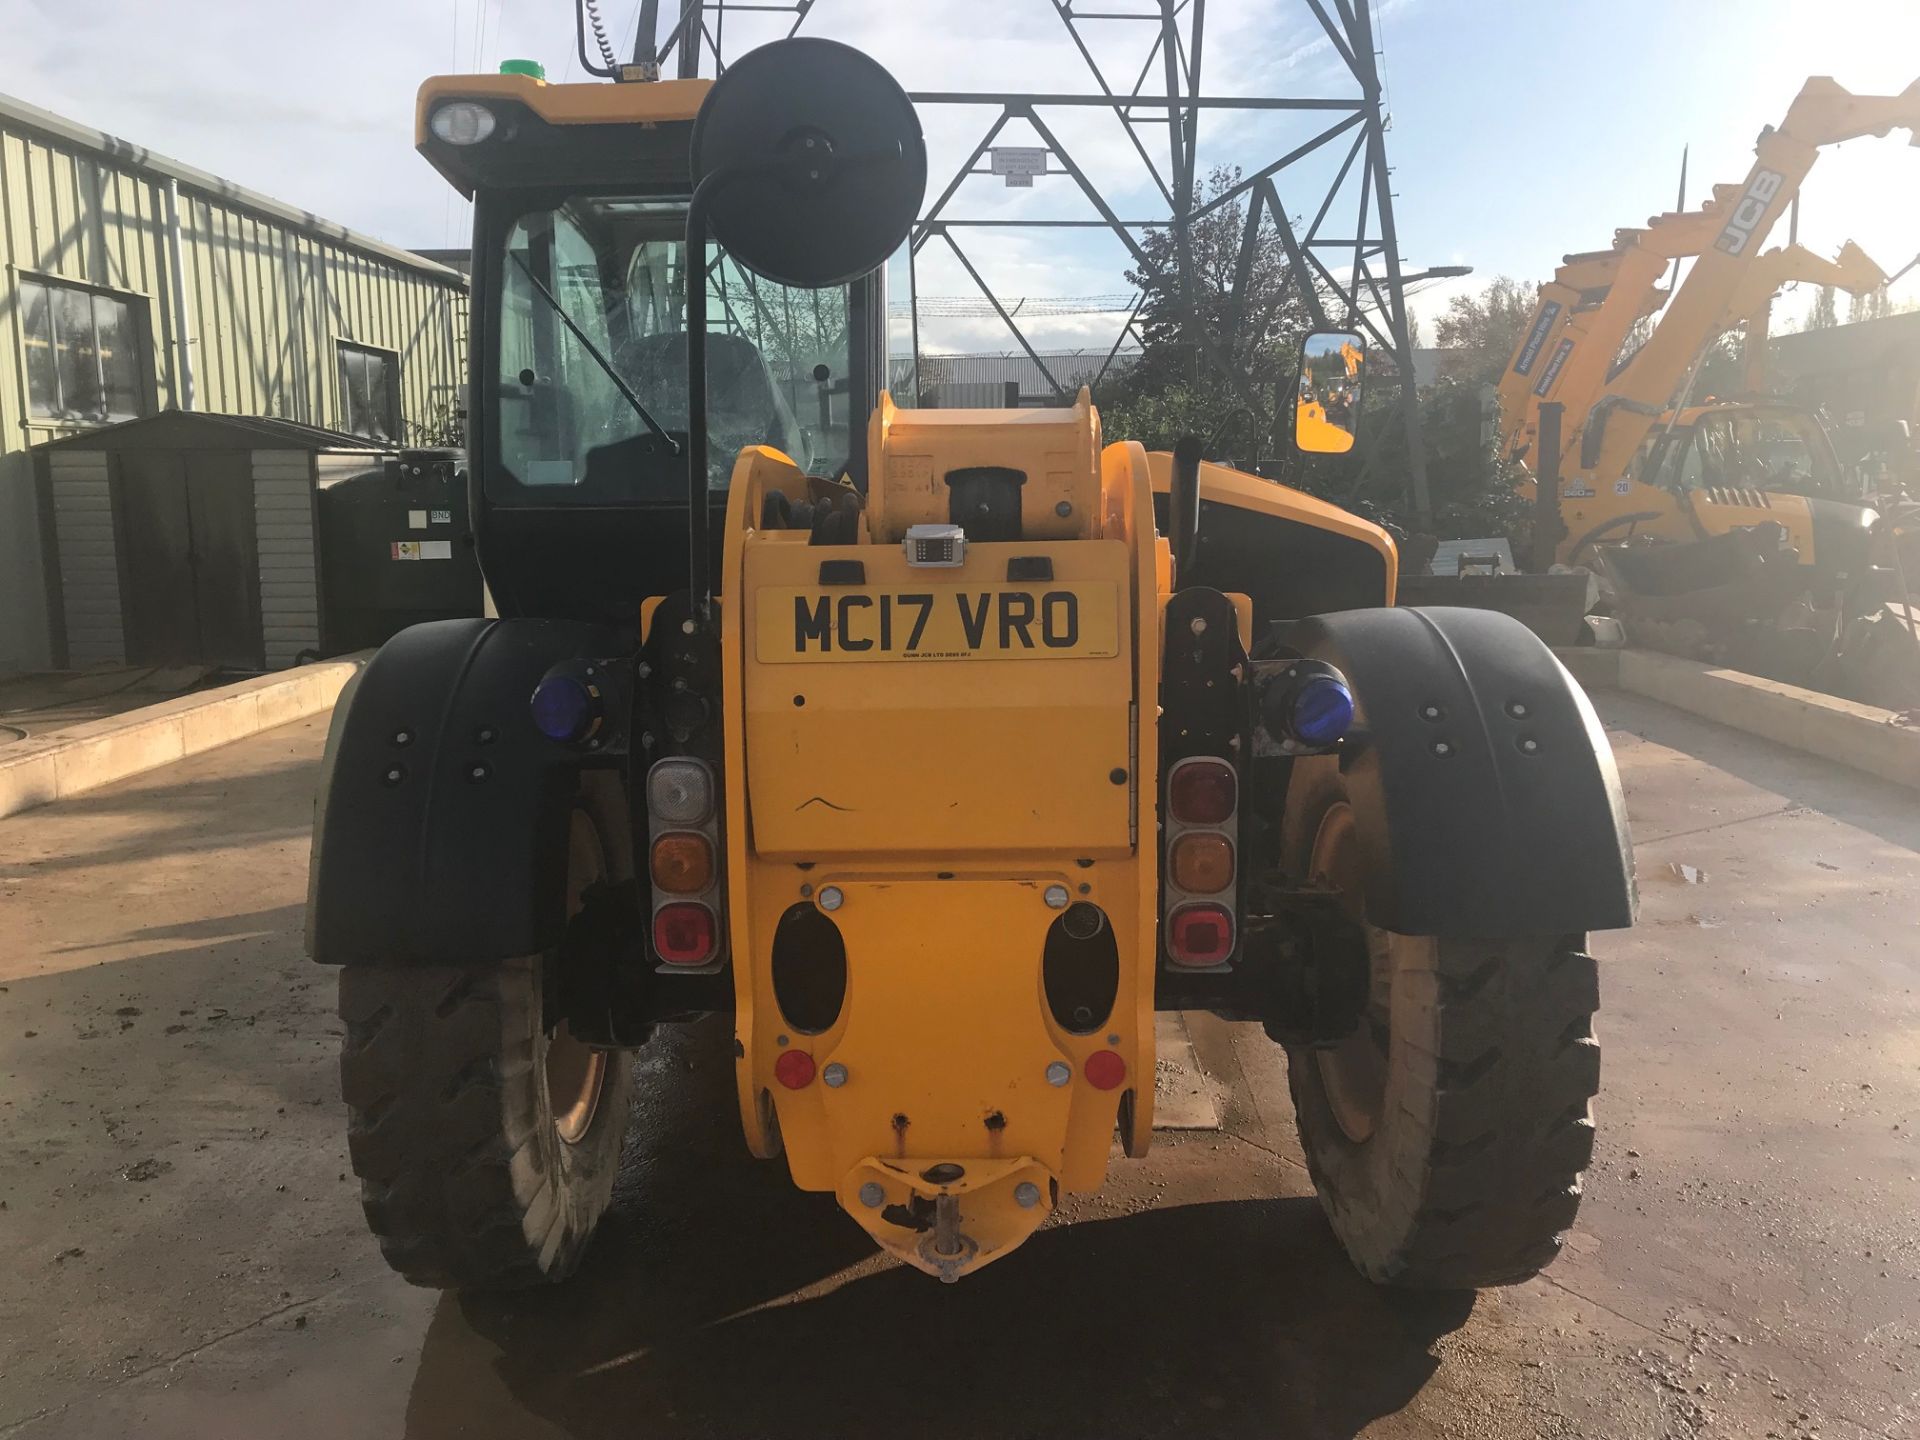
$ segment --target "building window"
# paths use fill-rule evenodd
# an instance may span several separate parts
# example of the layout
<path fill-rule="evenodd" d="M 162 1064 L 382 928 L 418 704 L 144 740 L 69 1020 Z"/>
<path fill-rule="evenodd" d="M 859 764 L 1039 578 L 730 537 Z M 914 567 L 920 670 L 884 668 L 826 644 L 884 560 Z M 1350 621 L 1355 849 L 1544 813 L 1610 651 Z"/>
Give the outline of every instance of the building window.
<path fill-rule="evenodd" d="M 393 440 L 399 437 L 399 362 L 396 353 L 337 341 L 339 373 L 341 428 L 346 432 L 375 439 Z"/>
<path fill-rule="evenodd" d="M 141 334 L 135 300 L 81 286 L 40 279 L 23 279 L 19 286 L 26 357 L 28 411 L 31 418 L 58 421 L 116 421 L 135 418 L 142 413 Z"/>

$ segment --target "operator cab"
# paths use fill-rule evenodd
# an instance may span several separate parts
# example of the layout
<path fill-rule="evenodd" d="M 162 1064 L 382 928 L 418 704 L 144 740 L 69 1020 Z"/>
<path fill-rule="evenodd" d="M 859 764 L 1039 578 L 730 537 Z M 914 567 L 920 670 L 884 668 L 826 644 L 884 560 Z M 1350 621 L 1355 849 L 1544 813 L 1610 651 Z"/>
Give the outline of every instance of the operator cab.
<path fill-rule="evenodd" d="M 1789 405 L 1727 404 L 1685 411 L 1673 427 L 1656 430 L 1647 443 L 1639 473 L 1648 482 L 1677 492 L 1725 490 L 1797 495 L 1830 499 L 1849 499 L 1841 466 L 1823 426 L 1812 412 Z"/>
<path fill-rule="evenodd" d="M 533 615 L 632 624 L 642 600 L 688 583 L 687 220 L 691 193 L 690 134 L 708 82 L 554 85 L 524 74 L 431 81 L 422 91 L 419 142 L 424 155 L 474 201 L 474 339 L 468 436 L 475 535 L 490 590 L 501 616 Z M 824 289 L 791 288 L 745 270 L 717 244 L 707 244 L 698 271 L 706 288 L 708 497 L 715 521 L 723 514 L 733 459 L 744 446 L 769 445 L 813 475 L 864 485 L 866 421 L 884 379 L 884 305 L 882 272 Z"/>

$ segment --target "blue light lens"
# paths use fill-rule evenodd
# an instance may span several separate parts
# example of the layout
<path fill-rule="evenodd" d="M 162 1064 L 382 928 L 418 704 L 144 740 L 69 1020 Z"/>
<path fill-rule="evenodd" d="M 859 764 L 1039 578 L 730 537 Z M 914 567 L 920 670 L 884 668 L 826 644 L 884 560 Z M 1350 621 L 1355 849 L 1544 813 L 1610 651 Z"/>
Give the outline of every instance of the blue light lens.
<path fill-rule="evenodd" d="M 1295 737 L 1304 744 L 1315 747 L 1330 746 L 1346 734 L 1354 718 L 1354 700 L 1347 686 L 1339 680 L 1325 674 L 1307 677 L 1292 697 L 1291 728 Z"/>
<path fill-rule="evenodd" d="M 540 682 L 531 699 L 532 717 L 537 728 L 550 739 L 564 743 L 576 742 L 590 734 L 595 722 L 595 698 L 581 681 L 567 675 L 549 675 Z"/>

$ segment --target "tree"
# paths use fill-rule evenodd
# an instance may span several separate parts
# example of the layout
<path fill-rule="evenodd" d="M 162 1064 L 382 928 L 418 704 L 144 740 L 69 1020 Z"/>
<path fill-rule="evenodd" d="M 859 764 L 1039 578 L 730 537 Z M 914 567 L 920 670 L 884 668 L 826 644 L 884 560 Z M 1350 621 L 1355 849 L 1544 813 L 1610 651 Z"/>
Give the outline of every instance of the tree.
<path fill-rule="evenodd" d="M 1356 447 L 1345 455 L 1293 455 L 1284 445 L 1299 370 L 1301 341 L 1313 328 L 1313 311 L 1270 214 L 1262 211 L 1238 304 L 1234 297 L 1248 220 L 1244 196 L 1222 202 L 1190 227 L 1191 307 L 1181 278 L 1179 250 L 1170 231 L 1154 231 L 1141 242 L 1146 260 L 1127 273 L 1142 293 L 1140 360 L 1106 382 L 1099 397 L 1105 436 L 1165 450 L 1184 434 L 1199 435 L 1209 455 L 1231 462 L 1259 461 L 1259 471 L 1396 528 L 1409 517 L 1404 489 L 1408 466 L 1400 380 L 1391 355 L 1374 346 L 1367 356 Z M 1456 296 L 1436 322 L 1438 343 L 1458 353 L 1421 399 L 1434 528 L 1441 536 L 1513 535 L 1523 545 L 1527 510 L 1515 492 L 1518 468 L 1498 458 L 1490 392 L 1532 314 L 1533 288 L 1502 276 L 1474 295 Z M 1207 178 L 1207 198 L 1219 201 L 1239 180 L 1238 172 L 1218 168 Z M 1343 303 L 1321 284 L 1313 291 L 1332 325 L 1347 321 Z M 1232 384 L 1219 371 L 1223 357 L 1236 379 Z"/>
<path fill-rule="evenodd" d="M 1535 291 L 1508 277 L 1495 277 L 1478 295 L 1455 295 L 1436 321 L 1437 344 L 1444 353 L 1439 371 L 1443 376 L 1471 384 L 1496 384 L 1515 350 L 1535 308 Z"/>
<path fill-rule="evenodd" d="M 1125 273 L 1143 297 L 1136 325 L 1143 339 L 1140 360 L 1104 386 L 1101 401 L 1107 434 L 1164 449 L 1183 433 L 1198 433 L 1214 454 L 1249 456 L 1265 453 L 1271 445 L 1270 418 L 1283 413 L 1301 339 L 1312 327 L 1312 313 L 1296 280 L 1277 226 L 1263 207 L 1255 232 L 1244 288 L 1236 298 L 1250 195 L 1221 202 L 1188 227 L 1189 295 L 1176 238 L 1170 229 L 1153 229 L 1140 242 L 1145 259 Z M 1217 202 L 1240 181 L 1240 171 L 1222 167 L 1207 176 L 1204 203 Z"/>
<path fill-rule="evenodd" d="M 1848 324 L 1857 323 L 1886 317 L 1891 311 L 1887 285 L 1881 285 L 1863 295 L 1858 294 L 1850 296 L 1848 312 Z"/>
<path fill-rule="evenodd" d="M 1814 330 L 1834 327 L 1837 323 L 1834 290 L 1832 286 L 1822 286 L 1819 290 L 1814 304 L 1806 322 L 1805 329 Z"/>

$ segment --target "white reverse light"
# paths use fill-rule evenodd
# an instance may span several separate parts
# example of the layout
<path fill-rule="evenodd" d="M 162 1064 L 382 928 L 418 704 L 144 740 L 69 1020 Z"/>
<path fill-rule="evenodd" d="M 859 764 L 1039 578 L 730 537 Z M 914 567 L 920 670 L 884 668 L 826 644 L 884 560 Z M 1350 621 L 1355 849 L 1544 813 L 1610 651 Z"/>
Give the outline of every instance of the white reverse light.
<path fill-rule="evenodd" d="M 705 766 L 696 761 L 668 759 L 656 763 L 647 780 L 648 808 L 656 819 L 677 825 L 694 825 L 704 823 L 713 810 L 713 788 L 711 778 Z"/>

